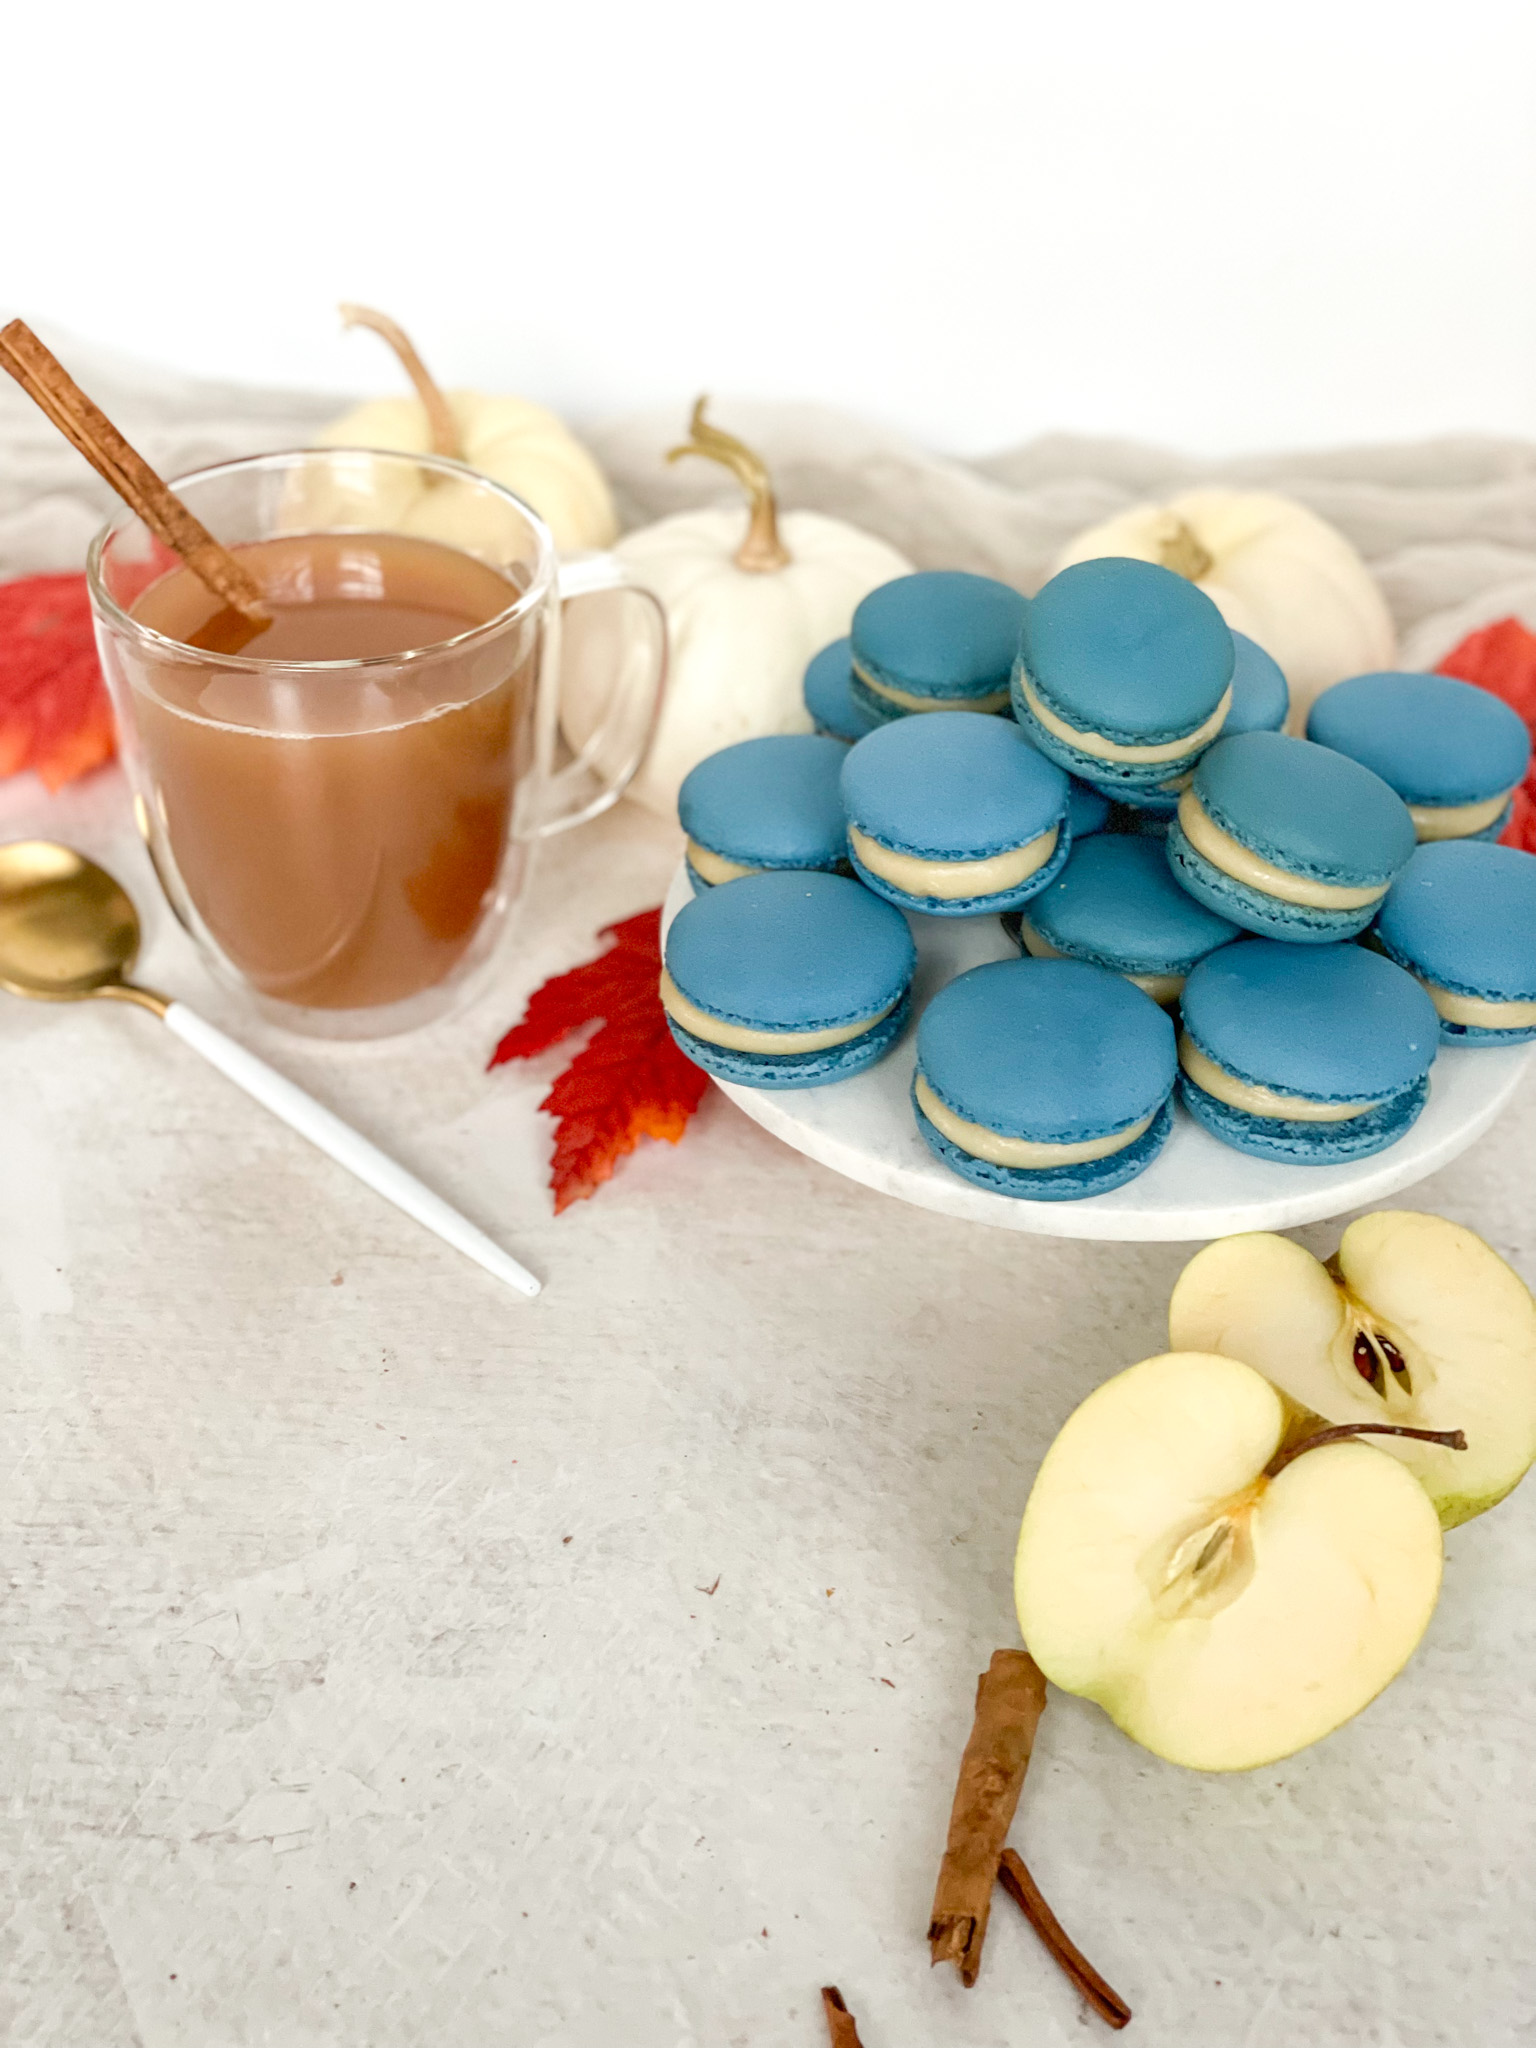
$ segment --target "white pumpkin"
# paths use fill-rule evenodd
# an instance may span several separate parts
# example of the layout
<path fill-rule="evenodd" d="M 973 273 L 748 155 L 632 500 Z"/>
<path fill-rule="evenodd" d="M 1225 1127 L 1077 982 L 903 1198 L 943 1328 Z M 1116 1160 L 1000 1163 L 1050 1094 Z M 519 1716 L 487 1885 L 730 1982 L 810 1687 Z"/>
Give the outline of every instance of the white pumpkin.
<path fill-rule="evenodd" d="M 1393 623 L 1383 595 L 1361 556 L 1341 533 L 1309 509 L 1281 495 L 1213 487 L 1189 490 L 1162 503 L 1141 503 L 1079 534 L 1062 552 L 1054 567 L 1105 556 L 1126 556 L 1162 564 L 1189 578 L 1217 604 L 1228 624 L 1263 645 L 1285 672 L 1291 691 L 1290 729 L 1300 731 L 1311 703 L 1321 691 L 1344 677 L 1393 666 L 1396 649 Z"/>
<path fill-rule="evenodd" d="M 749 492 L 750 510 L 707 509 L 677 514 L 625 536 L 614 549 L 634 578 L 657 595 L 667 614 L 670 652 L 668 681 L 655 738 L 627 794 L 662 816 L 674 815 L 680 782 L 697 762 L 726 745 L 761 735 L 811 730 L 802 695 L 803 673 L 813 654 L 848 631 L 856 604 L 877 586 L 912 572 L 910 562 L 886 542 L 836 519 L 806 510 L 779 515 L 765 465 L 745 445 L 706 422 L 703 398 L 694 407 L 688 442 L 668 452 L 669 462 L 685 455 L 703 455 L 728 467 Z M 561 719 L 571 744 L 579 750 L 597 728 L 605 703 L 601 667 L 576 663 L 567 669 Z"/>
<path fill-rule="evenodd" d="M 388 340 L 416 388 L 417 396 L 371 400 L 356 406 L 316 435 L 318 446 L 363 447 L 411 454 L 437 453 L 459 460 L 522 497 L 549 525 L 557 549 L 566 552 L 608 547 L 619 530 L 609 487 L 595 460 L 551 411 L 525 399 L 466 391 L 442 392 L 432 380 L 405 334 L 389 317 L 357 305 L 340 308 L 344 324 L 367 326 Z M 414 530 L 409 506 L 394 495 L 379 508 L 391 531 Z"/>

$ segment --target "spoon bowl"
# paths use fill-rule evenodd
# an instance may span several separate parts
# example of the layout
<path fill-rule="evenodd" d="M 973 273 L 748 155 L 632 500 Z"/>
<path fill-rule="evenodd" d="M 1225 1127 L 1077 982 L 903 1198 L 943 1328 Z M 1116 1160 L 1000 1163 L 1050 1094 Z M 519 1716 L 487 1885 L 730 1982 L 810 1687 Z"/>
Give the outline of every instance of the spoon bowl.
<path fill-rule="evenodd" d="M 83 855 L 61 844 L 42 840 L 23 840 L 0 845 L 0 988 L 17 995 L 51 1001 L 80 1001 L 122 984 L 138 953 L 141 929 L 132 901 L 111 875 Z"/>

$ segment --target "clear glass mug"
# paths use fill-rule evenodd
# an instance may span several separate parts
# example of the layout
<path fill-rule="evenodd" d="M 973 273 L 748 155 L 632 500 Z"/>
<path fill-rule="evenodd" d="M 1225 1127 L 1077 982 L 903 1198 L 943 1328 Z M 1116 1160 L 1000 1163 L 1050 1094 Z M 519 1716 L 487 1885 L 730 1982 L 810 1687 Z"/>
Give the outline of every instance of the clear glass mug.
<path fill-rule="evenodd" d="M 171 907 L 219 974 L 277 1024 L 321 1037 L 376 1037 L 417 1027 L 454 1007 L 492 952 L 525 881 L 530 843 L 596 816 L 623 793 L 653 733 L 666 667 L 666 625 L 659 603 L 606 555 L 559 565 L 547 527 L 503 486 L 441 458 L 325 448 L 261 455 L 177 478 L 176 492 L 225 546 L 271 542 L 261 561 L 283 578 L 376 576 L 389 544 L 371 552 L 361 535 L 432 541 L 498 573 L 518 594 L 484 623 L 406 653 L 324 661 L 262 660 L 259 637 L 238 654 L 204 652 L 133 615 L 178 562 L 128 513 L 98 533 L 88 556 L 88 581 L 101 660 L 116 711 L 137 820 Z M 562 607 L 582 605 L 581 658 L 610 668 L 611 693 L 602 725 L 573 759 L 560 740 L 559 693 Z"/>

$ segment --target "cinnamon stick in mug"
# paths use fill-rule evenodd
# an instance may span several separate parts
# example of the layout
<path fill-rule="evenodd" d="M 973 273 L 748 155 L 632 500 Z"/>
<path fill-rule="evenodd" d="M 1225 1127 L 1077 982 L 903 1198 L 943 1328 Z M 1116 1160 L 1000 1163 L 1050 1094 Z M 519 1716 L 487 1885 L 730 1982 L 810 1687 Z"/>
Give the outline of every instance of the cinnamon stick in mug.
<path fill-rule="evenodd" d="M 978 1682 L 974 1722 L 962 1759 L 943 1860 L 940 1868 L 928 1933 L 932 1963 L 954 1962 L 967 1988 L 976 1982 L 1002 1850 L 1016 1809 L 1046 1695 L 1044 1676 L 1026 1651 L 997 1650 Z"/>

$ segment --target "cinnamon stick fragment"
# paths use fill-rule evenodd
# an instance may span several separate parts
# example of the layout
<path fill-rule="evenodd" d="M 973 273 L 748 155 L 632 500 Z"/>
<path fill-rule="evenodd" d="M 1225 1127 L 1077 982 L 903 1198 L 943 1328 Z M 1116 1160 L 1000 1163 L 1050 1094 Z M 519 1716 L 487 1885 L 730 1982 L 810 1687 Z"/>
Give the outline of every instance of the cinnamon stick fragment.
<path fill-rule="evenodd" d="M 52 422 L 165 545 L 178 555 L 206 587 L 258 630 L 271 622 L 258 584 L 245 567 L 220 545 L 112 424 L 26 324 L 18 319 L 0 329 L 0 362 Z"/>
<path fill-rule="evenodd" d="M 1045 1698 L 1045 1679 L 1031 1657 L 1024 1651 L 998 1650 L 978 1682 L 974 1723 L 961 1762 L 945 1852 L 940 1868 L 928 1933 L 932 1964 L 954 1961 L 967 1988 L 976 1983 L 1001 1853 L 1016 1809 Z"/>
<path fill-rule="evenodd" d="M 1002 1854 L 997 1875 L 1004 1889 L 1014 1899 L 1054 1960 L 1083 1997 L 1109 2026 L 1118 2030 L 1128 2024 L 1132 2016 L 1131 2009 L 1087 1961 L 1065 1933 L 1018 1853 L 1009 1847 Z"/>
<path fill-rule="evenodd" d="M 836 1986 L 822 1987 L 821 1996 L 828 2029 L 830 2048 L 862 2048 L 856 2023 Z"/>

